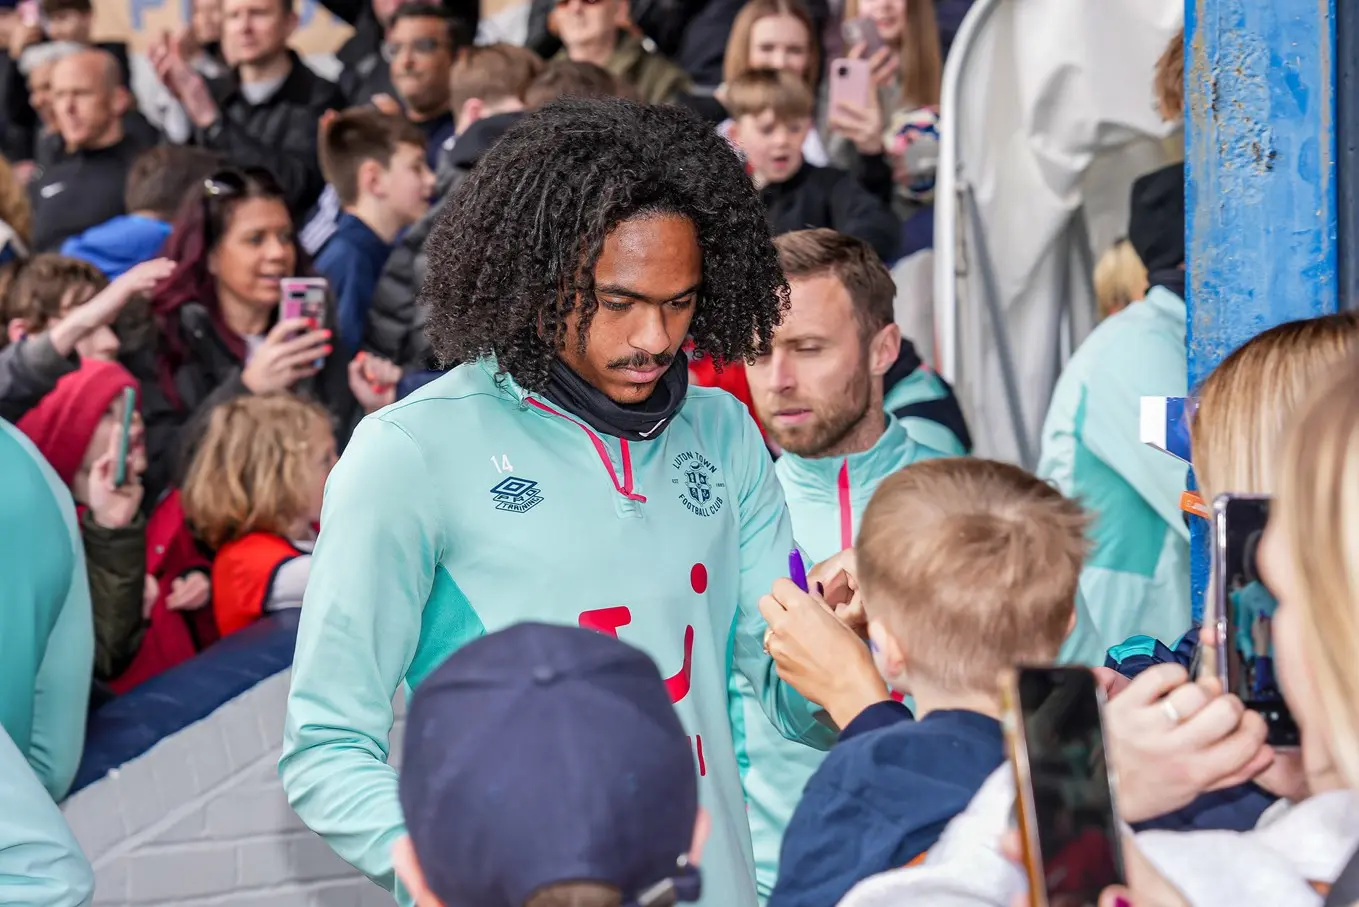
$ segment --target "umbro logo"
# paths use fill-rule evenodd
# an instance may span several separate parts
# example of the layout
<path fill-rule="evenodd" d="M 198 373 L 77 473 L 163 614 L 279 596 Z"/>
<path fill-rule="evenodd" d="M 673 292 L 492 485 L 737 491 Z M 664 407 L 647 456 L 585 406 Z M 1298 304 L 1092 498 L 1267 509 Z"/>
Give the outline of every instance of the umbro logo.
<path fill-rule="evenodd" d="M 39 191 L 40 196 L 44 199 L 49 199 L 63 192 L 66 188 L 63 182 L 58 181 L 42 187 Z"/>
<path fill-rule="evenodd" d="M 497 510 L 519 513 L 527 512 L 544 500 L 537 482 L 516 476 L 511 476 L 505 478 L 491 489 Z"/>

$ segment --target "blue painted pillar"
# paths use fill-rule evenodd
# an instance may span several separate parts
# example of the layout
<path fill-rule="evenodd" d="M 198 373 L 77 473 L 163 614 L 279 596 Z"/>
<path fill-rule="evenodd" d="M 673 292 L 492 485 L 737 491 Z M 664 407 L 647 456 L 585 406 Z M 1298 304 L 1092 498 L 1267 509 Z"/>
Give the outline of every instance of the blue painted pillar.
<path fill-rule="evenodd" d="M 1338 310 L 1336 0 L 1186 0 L 1186 168 L 1189 383 L 1194 388 L 1227 354 L 1254 335 L 1276 324 Z M 1200 614 L 1208 570 L 1206 526 L 1195 526 L 1194 568 L 1195 614 Z"/>

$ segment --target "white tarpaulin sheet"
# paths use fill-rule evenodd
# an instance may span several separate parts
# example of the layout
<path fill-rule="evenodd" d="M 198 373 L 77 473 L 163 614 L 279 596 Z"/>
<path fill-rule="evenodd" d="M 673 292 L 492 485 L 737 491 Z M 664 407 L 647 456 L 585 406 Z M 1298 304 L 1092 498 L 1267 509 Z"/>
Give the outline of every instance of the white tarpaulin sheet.
<path fill-rule="evenodd" d="M 1171 160 L 1164 139 L 1177 127 L 1161 122 L 1151 88 L 1155 63 L 1183 21 L 1182 0 L 976 0 L 953 47 L 946 72 L 936 217 L 935 319 L 940 371 L 954 382 L 980 454 L 1035 465 L 1039 433 L 1055 379 L 1072 346 L 1090 331 L 1094 308 L 1090 272 L 1095 254 L 1126 233 L 1129 189 L 1134 178 Z M 1005 359 L 1014 380 L 1007 391 Z"/>

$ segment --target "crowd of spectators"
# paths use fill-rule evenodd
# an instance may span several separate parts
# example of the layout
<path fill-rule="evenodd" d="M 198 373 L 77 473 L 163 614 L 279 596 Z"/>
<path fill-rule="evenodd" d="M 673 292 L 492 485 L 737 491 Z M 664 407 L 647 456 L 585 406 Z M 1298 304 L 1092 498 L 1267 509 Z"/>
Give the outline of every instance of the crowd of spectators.
<path fill-rule="evenodd" d="M 91 0 L 0 3 L 0 571 L 10 588 L 0 615 L 0 800 L 29 817 L 0 834 L 65 856 L 23 866 L 40 904 L 81 904 L 92 881 L 54 810 L 75 776 L 88 713 L 275 611 L 304 608 L 329 474 L 364 418 L 394 404 L 492 345 L 446 316 L 430 337 L 431 299 L 456 286 L 486 303 L 493 278 L 455 284 L 431 273 L 478 244 L 447 241 L 449 229 L 492 229 L 486 184 L 523 179 L 520 203 L 538 205 L 531 156 L 567 156 L 590 193 L 600 165 L 626 167 L 626 143 L 580 149 L 579 137 L 604 122 L 639 128 L 656 104 L 674 113 L 655 128 L 709 137 L 765 217 L 751 236 L 788 282 L 788 303 L 759 357 L 728 362 L 691 347 L 687 380 L 732 392 L 755 420 L 819 594 L 780 580 L 759 605 L 778 676 L 821 709 L 839 736 L 829 754 L 786 737 L 745 675 L 731 672 L 729 696 L 760 902 L 772 907 L 1009 903 L 1019 870 L 1001 851 L 1011 802 L 996 673 L 1020 661 L 1092 666 L 1110 698 L 1105 718 L 1132 888 L 1142 907 L 1212 902 L 1210 865 L 1247 890 L 1290 893 L 1252 903 L 1342 903 L 1359 829 L 1342 820 L 1358 782 L 1355 550 L 1353 353 L 1359 321 L 1346 314 L 1274 327 L 1235 351 L 1197 390 L 1191 493 L 1184 464 L 1139 442 L 1140 399 L 1187 396 L 1183 165 L 1173 164 L 1136 181 L 1127 231 L 1094 272 L 1102 322 L 1066 364 L 1047 415 L 1037 474 L 973 456 L 958 400 L 894 322 L 893 263 L 931 246 L 941 71 L 967 0 L 531 1 L 488 18 L 474 1 L 328 0 L 326 7 L 353 27 L 332 82 L 288 45 L 299 19 L 286 0 L 194 0 L 184 29 L 150 37 L 144 53 L 94 38 Z M 383 882 L 419 904 L 643 906 L 695 899 L 712 817 L 699 807 L 693 751 L 656 666 L 635 648 L 580 629 L 523 624 L 471 643 L 426 675 L 414 694 L 400 792 L 407 825 Z M 1259 716 L 1213 681 L 1188 676 L 1203 648 L 1188 602 L 1189 525 L 1223 491 L 1276 496 L 1260 569 L 1280 604 L 1272 614 L 1275 668 L 1303 734 L 1299 752 L 1274 752 Z M 1183 34 L 1154 73 L 1166 120 L 1182 117 Z M 284 312 L 291 280 L 321 277 L 328 291 L 321 315 Z M 863 61 L 870 84 L 858 101 L 832 87 L 834 61 Z M 558 238 L 492 235 L 502 263 Z M 572 110 L 619 110 L 570 134 Z M 507 322 L 532 317 L 526 301 L 499 300 Z M 1268 829 L 1281 821 L 1306 832 L 1286 841 Z M 861 636 L 836 610 L 861 611 Z M 597 785 L 570 771 L 589 762 Z"/>

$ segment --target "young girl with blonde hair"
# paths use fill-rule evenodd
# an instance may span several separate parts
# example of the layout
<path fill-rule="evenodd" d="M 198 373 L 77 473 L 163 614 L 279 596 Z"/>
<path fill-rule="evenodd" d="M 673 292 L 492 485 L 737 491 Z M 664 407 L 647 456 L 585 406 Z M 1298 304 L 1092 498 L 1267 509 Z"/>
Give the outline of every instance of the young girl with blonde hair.
<path fill-rule="evenodd" d="M 328 411 L 317 404 L 283 393 L 240 396 L 214 409 L 190 467 L 183 491 L 184 513 L 200 537 L 217 552 L 212 567 L 213 611 L 221 635 L 242 629 L 271 611 L 300 607 L 308 576 L 311 548 L 314 543 L 325 481 L 337 457 Z"/>

